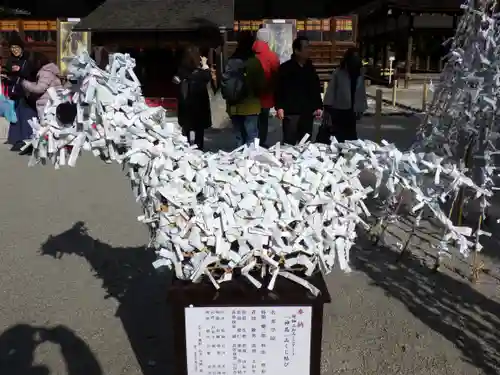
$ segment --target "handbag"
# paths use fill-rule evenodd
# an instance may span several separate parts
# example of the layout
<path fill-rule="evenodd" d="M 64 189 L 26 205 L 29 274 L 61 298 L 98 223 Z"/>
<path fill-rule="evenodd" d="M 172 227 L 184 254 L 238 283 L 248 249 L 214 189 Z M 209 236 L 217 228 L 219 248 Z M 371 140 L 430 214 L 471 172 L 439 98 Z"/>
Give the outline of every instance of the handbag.
<path fill-rule="evenodd" d="M 316 137 L 316 142 L 326 144 L 330 144 L 330 138 L 332 134 L 333 128 L 332 117 L 331 119 L 330 111 L 325 109 L 323 112 L 323 115 L 321 124 Z"/>

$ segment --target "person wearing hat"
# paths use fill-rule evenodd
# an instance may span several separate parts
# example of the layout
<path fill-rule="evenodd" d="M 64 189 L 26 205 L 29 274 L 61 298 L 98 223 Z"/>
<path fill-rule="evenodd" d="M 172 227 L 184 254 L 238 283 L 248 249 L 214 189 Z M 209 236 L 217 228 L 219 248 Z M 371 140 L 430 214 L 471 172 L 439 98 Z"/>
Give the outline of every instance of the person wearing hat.
<path fill-rule="evenodd" d="M 14 101 L 17 115 L 17 123 L 11 123 L 9 130 L 7 143 L 12 145 L 11 151 L 20 151 L 25 144 L 25 141 L 30 139 L 32 134 L 32 130 L 28 120 L 36 116 L 35 108 L 29 104 L 22 85 L 22 80 L 26 79 L 30 80 L 33 79 L 32 74 L 32 65 L 29 58 L 29 54 L 25 52 L 24 45 L 24 40 L 15 32 L 9 39 L 9 46 L 11 55 L 6 64 L 5 71 L 8 83 L 8 94 L 10 99 Z"/>
<path fill-rule="evenodd" d="M 257 31 L 256 40 L 253 46 L 253 50 L 257 58 L 260 62 L 264 71 L 266 83 L 264 90 L 260 93 L 261 111 L 258 120 L 258 130 L 260 143 L 266 147 L 270 109 L 275 106 L 274 97 L 274 91 L 277 73 L 280 65 L 280 61 L 278 55 L 270 49 L 269 45 L 271 41 L 271 33 L 269 29 L 265 28 L 262 28 Z"/>

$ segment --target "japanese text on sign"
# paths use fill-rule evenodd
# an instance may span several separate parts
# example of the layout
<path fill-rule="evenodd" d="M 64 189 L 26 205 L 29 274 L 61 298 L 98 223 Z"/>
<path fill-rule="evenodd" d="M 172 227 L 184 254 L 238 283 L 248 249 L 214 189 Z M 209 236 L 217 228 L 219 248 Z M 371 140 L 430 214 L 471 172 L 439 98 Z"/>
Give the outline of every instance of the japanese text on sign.
<path fill-rule="evenodd" d="M 310 359 L 311 323 L 312 311 L 311 307 L 303 306 L 281 306 L 277 307 L 226 307 L 186 308 L 185 312 L 186 320 L 186 347 L 188 375 L 263 375 L 272 374 L 286 370 L 288 375 L 301 375 L 309 373 Z"/>
<path fill-rule="evenodd" d="M 343 31 L 351 31 L 353 30 L 352 19 L 348 18 L 336 18 L 336 23 L 335 21 L 336 26 L 335 28 L 336 32 Z"/>

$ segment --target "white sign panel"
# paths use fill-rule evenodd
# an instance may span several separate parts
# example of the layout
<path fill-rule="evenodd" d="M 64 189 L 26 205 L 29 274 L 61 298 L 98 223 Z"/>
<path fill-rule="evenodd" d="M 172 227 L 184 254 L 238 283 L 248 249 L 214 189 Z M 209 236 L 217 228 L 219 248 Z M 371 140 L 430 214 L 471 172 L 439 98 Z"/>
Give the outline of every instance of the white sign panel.
<path fill-rule="evenodd" d="M 187 367 L 189 375 L 274 375 L 278 374 L 295 375 L 307 375 L 310 371 L 310 355 L 312 308 L 307 306 L 251 307 L 192 307 L 185 310 Z"/>

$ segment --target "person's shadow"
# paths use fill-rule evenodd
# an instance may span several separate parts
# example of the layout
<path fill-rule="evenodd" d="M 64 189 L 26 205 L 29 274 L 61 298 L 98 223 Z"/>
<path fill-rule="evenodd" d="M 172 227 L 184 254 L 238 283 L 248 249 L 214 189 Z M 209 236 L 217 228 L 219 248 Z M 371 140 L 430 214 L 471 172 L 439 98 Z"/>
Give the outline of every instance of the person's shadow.
<path fill-rule="evenodd" d="M 51 328 L 37 327 L 26 324 L 18 324 L 6 330 L 0 334 L 0 374 L 4 375 L 49 375 L 50 371 L 45 365 L 33 364 L 35 352 L 38 346 L 46 342 L 50 342 L 59 346 L 66 365 L 67 375 L 102 375 L 103 373 L 100 365 L 87 344 L 71 330 L 63 326 L 58 326 Z"/>
<path fill-rule="evenodd" d="M 56 236 L 50 236 L 41 247 L 41 253 L 58 259 L 65 255 L 75 254 L 86 259 L 95 273 L 96 277 L 102 280 L 103 286 L 107 293 L 106 298 L 113 298 L 120 302 L 116 314 L 120 319 L 144 375 L 156 375 L 173 373 L 173 348 L 170 323 L 170 311 L 167 305 L 167 297 L 168 287 L 172 278 L 169 272 L 159 272 L 153 268 L 152 264 L 155 259 L 155 254 L 142 247 L 116 248 L 94 239 L 89 235 L 84 222 L 77 222 L 68 230 Z"/>

